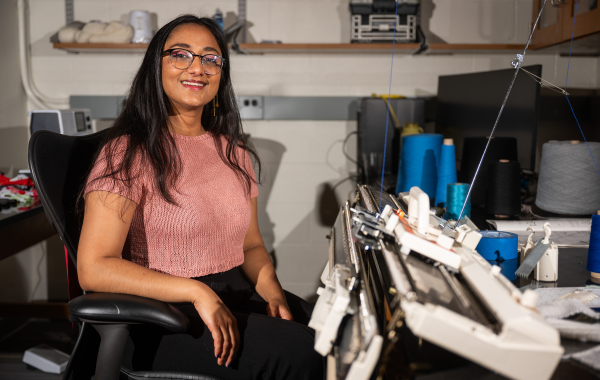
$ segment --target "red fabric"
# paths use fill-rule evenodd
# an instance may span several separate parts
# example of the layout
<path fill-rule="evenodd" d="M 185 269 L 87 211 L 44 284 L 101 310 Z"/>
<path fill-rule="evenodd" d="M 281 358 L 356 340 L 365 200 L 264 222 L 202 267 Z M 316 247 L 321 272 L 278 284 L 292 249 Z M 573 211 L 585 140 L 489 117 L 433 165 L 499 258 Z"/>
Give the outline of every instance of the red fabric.
<path fill-rule="evenodd" d="M 9 185 L 33 186 L 34 185 L 32 180 L 28 178 L 26 179 L 12 181 L 7 177 L 1 174 L 0 175 L 0 186 Z"/>
<path fill-rule="evenodd" d="M 84 194 L 97 190 L 119 194 L 137 204 L 129 232 L 131 260 L 140 265 L 164 273 L 189 278 L 224 272 L 242 264 L 244 260 L 243 243 L 250 221 L 251 214 L 249 199 L 258 196 L 256 184 L 252 184 L 249 195 L 246 190 L 245 182 L 240 181 L 236 174 L 219 156 L 213 136 L 209 132 L 201 136 L 191 136 L 173 135 L 182 161 L 182 170 L 175 189 L 170 189 L 177 206 L 166 202 L 154 188 L 154 176 L 149 165 L 137 160 L 133 171 L 135 176 L 129 188 L 121 181 L 110 179 L 95 181 L 103 172 L 107 165 L 106 150 L 102 151 L 90 175 Z M 254 179 L 254 172 L 249 156 L 244 150 L 238 149 L 238 160 Z M 125 139 L 117 143 L 117 151 L 121 153 L 112 158 L 114 164 L 118 164 L 127 146 Z M 222 138 L 221 143 L 224 150 L 227 142 Z"/>
<path fill-rule="evenodd" d="M 70 260 L 66 246 L 65 245 L 64 251 L 65 249 L 65 254 L 66 266 L 68 283 L 69 301 L 83 294 L 83 292 L 79 284 L 78 279 L 76 268 L 72 261 Z"/>

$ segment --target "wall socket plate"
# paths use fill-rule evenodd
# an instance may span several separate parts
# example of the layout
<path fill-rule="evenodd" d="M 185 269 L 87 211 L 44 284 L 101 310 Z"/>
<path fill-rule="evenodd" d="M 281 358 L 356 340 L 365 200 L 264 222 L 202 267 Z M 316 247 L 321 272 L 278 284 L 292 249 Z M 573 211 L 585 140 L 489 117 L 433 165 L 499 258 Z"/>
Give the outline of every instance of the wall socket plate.
<path fill-rule="evenodd" d="M 237 99 L 241 117 L 243 119 L 264 119 L 264 100 L 262 96 L 238 96 Z"/>

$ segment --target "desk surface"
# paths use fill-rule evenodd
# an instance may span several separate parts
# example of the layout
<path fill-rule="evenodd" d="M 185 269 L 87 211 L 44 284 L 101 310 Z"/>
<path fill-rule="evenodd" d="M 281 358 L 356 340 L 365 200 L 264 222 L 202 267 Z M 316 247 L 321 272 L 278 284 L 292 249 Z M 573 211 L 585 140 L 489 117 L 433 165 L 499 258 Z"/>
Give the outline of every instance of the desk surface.
<path fill-rule="evenodd" d="M 0 211 L 0 241 L 2 245 L 0 252 L 0 261 L 53 236 L 56 232 L 48 220 L 42 207 L 39 203 L 26 209 L 22 208 L 20 209 L 14 208 Z"/>
<path fill-rule="evenodd" d="M 25 207 L 12 207 L 8 209 L 2 209 L 0 212 L 0 228 L 8 225 L 44 212 L 43 208 L 38 200 L 37 202 L 29 206 Z"/>

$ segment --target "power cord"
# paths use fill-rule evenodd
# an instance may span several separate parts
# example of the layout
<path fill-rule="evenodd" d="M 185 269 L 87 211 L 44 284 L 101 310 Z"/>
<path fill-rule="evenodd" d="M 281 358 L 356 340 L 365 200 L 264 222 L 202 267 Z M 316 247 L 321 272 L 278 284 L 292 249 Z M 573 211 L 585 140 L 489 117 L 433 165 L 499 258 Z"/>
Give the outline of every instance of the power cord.
<path fill-rule="evenodd" d="M 355 164 L 358 164 L 358 162 L 347 154 L 346 149 L 346 145 L 348 141 L 349 138 L 354 134 L 358 134 L 357 130 L 352 132 L 350 132 L 345 138 L 342 145 L 342 151 L 345 157 L 350 161 Z"/>
<path fill-rule="evenodd" d="M 29 300 L 30 302 L 33 301 L 33 298 L 39 287 L 42 281 L 42 274 L 40 270 L 40 267 L 46 254 L 46 253 L 45 249 L 41 254 L 37 265 L 36 270 L 38 277 L 38 279 L 31 293 Z"/>
<path fill-rule="evenodd" d="M 339 181 L 334 185 L 332 187 L 332 191 L 334 190 L 340 185 L 349 180 L 355 180 L 359 177 L 356 175 L 351 175 Z"/>

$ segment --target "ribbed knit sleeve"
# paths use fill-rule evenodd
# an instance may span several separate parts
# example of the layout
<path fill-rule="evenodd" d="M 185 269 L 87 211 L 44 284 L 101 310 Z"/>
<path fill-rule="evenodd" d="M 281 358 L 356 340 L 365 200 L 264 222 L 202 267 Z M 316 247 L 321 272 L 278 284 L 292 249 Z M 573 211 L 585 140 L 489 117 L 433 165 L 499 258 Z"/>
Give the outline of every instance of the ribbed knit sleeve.
<path fill-rule="evenodd" d="M 133 201 L 134 203 L 139 204 L 145 190 L 144 181 L 144 174 L 141 163 L 139 158 L 136 158 L 132 167 L 130 180 L 126 180 L 123 173 L 119 173 L 107 176 L 107 168 L 111 163 L 110 167 L 113 171 L 117 169 L 123 160 L 127 146 L 127 142 L 125 138 L 120 138 L 119 140 L 110 142 L 104 146 L 97 159 L 89 175 L 84 193 L 85 197 L 89 192 L 96 191 L 105 191 L 117 194 Z M 109 150 L 113 154 L 108 157 Z M 109 144 L 112 144 L 112 149 L 109 149 Z"/>

